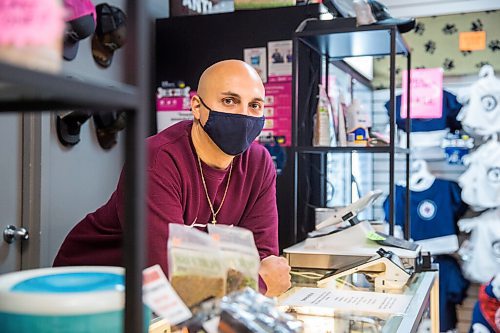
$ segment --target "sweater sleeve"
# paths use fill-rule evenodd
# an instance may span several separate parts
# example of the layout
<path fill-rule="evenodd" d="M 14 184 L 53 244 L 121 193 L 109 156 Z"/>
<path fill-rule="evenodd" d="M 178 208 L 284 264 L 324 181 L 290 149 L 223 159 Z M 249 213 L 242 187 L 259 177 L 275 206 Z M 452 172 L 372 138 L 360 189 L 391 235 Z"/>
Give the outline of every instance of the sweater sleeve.
<path fill-rule="evenodd" d="M 261 260 L 266 257 L 279 254 L 278 239 L 278 218 L 276 198 L 276 172 L 271 159 L 267 151 L 265 151 L 265 163 L 263 175 L 259 183 L 260 187 L 258 196 L 246 215 L 241 220 L 239 226 L 248 229 L 253 233 L 255 241 Z"/>
<path fill-rule="evenodd" d="M 179 180 L 180 176 L 176 175 L 177 169 L 168 161 L 162 159 L 161 163 L 157 163 L 154 167 L 150 167 L 147 171 L 147 194 L 146 201 L 147 205 L 146 216 L 146 226 L 147 234 L 146 247 L 147 258 L 146 262 L 148 267 L 156 264 L 160 265 L 166 275 L 168 276 L 168 262 L 167 245 L 169 234 L 169 224 L 174 223 L 183 224 L 183 213 L 181 201 L 181 193 Z M 123 209 L 118 209 L 122 214 L 119 222 L 124 223 Z M 120 202 L 121 207 L 124 207 L 123 202 Z"/>
<path fill-rule="evenodd" d="M 169 223 L 183 224 L 183 212 L 181 202 L 181 192 L 177 181 L 179 177 L 176 178 L 169 174 L 163 176 L 154 171 L 148 171 L 149 183 L 147 203 L 148 221 L 148 254 L 147 261 L 149 266 L 156 264 L 160 265 L 168 277 L 168 260 L 167 245 L 169 234 Z"/>

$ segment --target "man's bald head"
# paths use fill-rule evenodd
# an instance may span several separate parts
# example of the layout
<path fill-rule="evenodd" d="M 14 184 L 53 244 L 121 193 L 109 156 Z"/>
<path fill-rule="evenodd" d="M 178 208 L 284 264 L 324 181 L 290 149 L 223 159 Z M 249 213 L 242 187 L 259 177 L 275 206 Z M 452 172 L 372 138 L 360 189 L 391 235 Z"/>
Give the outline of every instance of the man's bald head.
<path fill-rule="evenodd" d="M 199 120 L 204 125 L 208 117 L 208 108 L 221 112 L 253 116 L 259 117 L 263 116 L 263 112 L 265 93 L 264 85 L 259 75 L 251 66 L 240 60 L 224 60 L 213 65 L 206 69 L 200 78 L 197 93 L 191 100 L 191 109 L 195 120 Z M 203 107 L 201 100 L 204 102 L 207 107 Z"/>
<path fill-rule="evenodd" d="M 197 94 L 191 97 L 191 110 L 194 120 L 192 131 L 193 142 L 199 154 L 203 154 L 203 148 L 211 150 L 213 154 L 224 161 L 221 165 L 226 168 L 229 163 L 228 158 L 239 154 L 248 148 L 248 144 L 252 142 L 264 127 L 264 111 L 265 89 L 259 75 L 251 66 L 240 60 L 226 60 L 217 63 L 206 69 L 200 77 Z M 213 115 L 211 125 L 205 128 L 211 114 Z M 208 155 L 199 158 L 211 159 Z M 228 133 L 226 138 L 222 137 L 223 133 Z M 239 116 L 233 118 L 230 114 Z M 224 112 L 227 116 L 219 114 Z"/>
<path fill-rule="evenodd" d="M 198 85 L 198 94 L 203 97 L 213 93 L 218 90 L 223 90 L 231 87 L 228 86 L 237 86 L 246 82 L 245 86 L 249 86 L 252 85 L 251 89 L 261 90 L 262 94 L 264 93 L 264 87 L 260 77 L 253 67 L 242 61 L 232 59 L 234 60 L 225 60 L 216 63 L 206 69 L 201 76 Z"/>

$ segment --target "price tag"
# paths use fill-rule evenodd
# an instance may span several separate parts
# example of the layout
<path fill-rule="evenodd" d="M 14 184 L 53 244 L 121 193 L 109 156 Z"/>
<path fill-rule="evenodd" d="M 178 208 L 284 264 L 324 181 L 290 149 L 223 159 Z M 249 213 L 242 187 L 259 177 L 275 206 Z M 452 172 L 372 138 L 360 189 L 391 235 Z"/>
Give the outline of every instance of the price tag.
<path fill-rule="evenodd" d="M 459 32 L 459 51 L 465 51 L 484 50 L 486 47 L 486 31 L 479 31 L 475 32 Z"/>
<path fill-rule="evenodd" d="M 182 301 L 169 282 L 159 265 L 154 265 L 154 266 L 147 268 L 143 271 L 143 302 L 153 310 L 158 316 L 162 317 L 172 325 L 178 324 L 192 317 L 192 314 L 186 305 Z"/>
<path fill-rule="evenodd" d="M 386 238 L 379 234 L 374 231 L 371 231 L 366 235 L 369 240 L 376 241 L 382 241 L 386 239 Z"/>

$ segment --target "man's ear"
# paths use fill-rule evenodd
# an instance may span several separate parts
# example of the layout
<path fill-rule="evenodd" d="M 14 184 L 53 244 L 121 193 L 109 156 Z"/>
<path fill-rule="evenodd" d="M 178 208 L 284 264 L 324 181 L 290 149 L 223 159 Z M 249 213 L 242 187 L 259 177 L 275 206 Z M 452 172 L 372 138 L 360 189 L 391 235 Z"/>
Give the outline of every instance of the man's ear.
<path fill-rule="evenodd" d="M 201 109 L 201 103 L 199 98 L 197 95 L 193 95 L 190 102 L 191 106 L 191 111 L 193 115 L 194 119 L 199 121 L 201 116 L 200 107 Z"/>

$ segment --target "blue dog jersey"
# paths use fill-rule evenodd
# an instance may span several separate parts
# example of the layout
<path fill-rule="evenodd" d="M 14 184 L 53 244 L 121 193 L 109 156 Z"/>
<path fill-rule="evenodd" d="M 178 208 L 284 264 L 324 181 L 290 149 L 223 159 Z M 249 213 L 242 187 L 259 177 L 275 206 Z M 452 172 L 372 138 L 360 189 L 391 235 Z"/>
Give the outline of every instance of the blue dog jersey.
<path fill-rule="evenodd" d="M 461 123 L 455 119 L 462 106 L 457 100 L 456 96 L 449 92 L 444 90 L 443 93 L 443 101 L 442 114 L 441 118 L 431 119 L 412 119 L 411 130 L 413 132 L 424 132 L 442 130 L 448 128 L 453 132 L 462 128 Z M 396 122 L 399 129 L 406 131 L 406 127 L 405 123 L 406 119 L 401 117 L 400 108 L 401 110 L 401 95 L 396 96 Z M 389 101 L 385 103 L 385 107 L 389 113 L 390 111 L 390 103 Z"/>
<path fill-rule="evenodd" d="M 472 318 L 472 324 L 469 333 L 473 333 L 480 330 L 482 328 L 482 332 L 496 333 L 500 332 L 500 323 L 496 321 L 496 316 L 500 308 L 500 295 L 496 295 L 493 289 L 494 280 L 500 279 L 500 275 L 497 275 L 490 283 L 482 285 L 479 290 L 478 300 L 474 307 Z"/>
<path fill-rule="evenodd" d="M 434 183 L 427 189 L 423 191 L 411 191 L 410 206 L 411 227 L 410 232 L 411 238 L 416 241 L 455 234 L 457 233 L 456 221 L 465 211 L 466 206 L 461 199 L 461 190 L 457 183 L 451 181 L 439 179 L 435 179 Z M 403 227 L 405 222 L 406 188 L 403 186 L 396 186 L 395 201 L 396 199 L 396 218 L 395 223 Z M 389 214 L 389 202 L 387 198 L 384 203 L 384 210 L 387 222 Z"/>
<path fill-rule="evenodd" d="M 448 255 L 442 255 L 435 258 L 434 262 L 439 264 L 439 304 L 440 332 L 445 332 L 456 328 L 457 320 L 456 305 L 462 303 L 466 296 L 466 292 L 469 286 L 469 281 L 465 279 L 462 274 L 461 269 L 457 261 L 452 257 Z"/>

